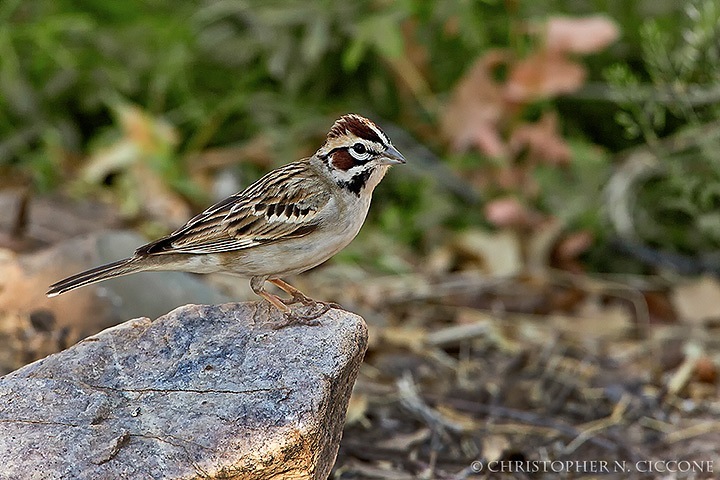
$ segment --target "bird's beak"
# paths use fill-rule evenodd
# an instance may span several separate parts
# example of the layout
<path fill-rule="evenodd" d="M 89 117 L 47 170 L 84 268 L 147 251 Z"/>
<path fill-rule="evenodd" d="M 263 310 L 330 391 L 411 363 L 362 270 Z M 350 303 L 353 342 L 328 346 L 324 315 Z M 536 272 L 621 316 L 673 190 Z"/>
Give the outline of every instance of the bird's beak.
<path fill-rule="evenodd" d="M 405 164 L 406 162 L 404 157 L 395 147 L 391 145 L 384 151 L 380 160 L 380 164 L 385 165 Z"/>

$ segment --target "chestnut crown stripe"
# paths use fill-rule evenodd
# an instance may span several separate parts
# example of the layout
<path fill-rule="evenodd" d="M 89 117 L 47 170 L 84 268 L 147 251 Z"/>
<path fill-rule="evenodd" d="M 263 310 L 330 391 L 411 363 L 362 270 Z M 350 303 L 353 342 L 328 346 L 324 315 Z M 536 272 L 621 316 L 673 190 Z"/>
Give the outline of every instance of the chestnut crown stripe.
<path fill-rule="evenodd" d="M 326 139 L 331 140 L 345 136 L 349 133 L 357 137 L 384 145 L 389 143 L 386 135 L 376 125 L 370 126 L 367 121 L 353 114 L 343 116 L 335 122 L 328 134 Z"/>

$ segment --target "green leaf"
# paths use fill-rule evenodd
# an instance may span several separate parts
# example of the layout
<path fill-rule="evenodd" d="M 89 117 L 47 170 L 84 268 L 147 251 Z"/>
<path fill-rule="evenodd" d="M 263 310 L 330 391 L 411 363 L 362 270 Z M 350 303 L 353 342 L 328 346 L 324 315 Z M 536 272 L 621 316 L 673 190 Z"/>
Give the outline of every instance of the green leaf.
<path fill-rule="evenodd" d="M 398 58 L 403 54 L 404 48 L 404 41 L 400 29 L 400 25 L 401 18 L 394 14 L 385 14 L 371 17 L 363 23 L 360 27 L 362 34 L 366 39 L 370 40 L 377 51 L 380 55 L 389 58 Z"/>
<path fill-rule="evenodd" d="M 355 38 L 343 54 L 343 68 L 347 71 L 351 72 L 356 70 L 360 64 L 367 47 L 366 43 L 361 38 Z"/>
<path fill-rule="evenodd" d="M 322 17 L 310 23 L 308 31 L 303 40 L 302 47 L 302 52 L 307 63 L 312 64 L 319 62 L 323 54 L 327 51 L 330 41 L 330 27 L 326 19 Z"/>

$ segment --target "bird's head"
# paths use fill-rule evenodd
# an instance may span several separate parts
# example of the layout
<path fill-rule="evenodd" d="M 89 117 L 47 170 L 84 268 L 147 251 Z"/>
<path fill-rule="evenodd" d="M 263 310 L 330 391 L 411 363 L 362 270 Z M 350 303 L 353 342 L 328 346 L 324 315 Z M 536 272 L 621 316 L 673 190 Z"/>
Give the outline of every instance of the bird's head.
<path fill-rule="evenodd" d="M 391 165 L 407 163 L 402 154 L 396 150 L 387 136 L 374 122 L 356 114 L 346 114 L 336 121 L 328 133 L 326 140 L 320 149 L 316 152 L 316 156 L 323 162 L 331 178 L 341 186 L 347 188 L 358 196 L 369 187 L 371 192 Z"/>

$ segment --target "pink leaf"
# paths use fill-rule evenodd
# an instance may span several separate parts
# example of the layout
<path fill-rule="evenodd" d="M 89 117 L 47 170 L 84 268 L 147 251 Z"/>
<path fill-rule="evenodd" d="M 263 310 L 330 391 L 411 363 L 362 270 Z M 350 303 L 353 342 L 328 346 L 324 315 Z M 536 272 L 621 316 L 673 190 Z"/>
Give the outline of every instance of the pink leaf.
<path fill-rule="evenodd" d="M 505 95 L 508 100 L 517 103 L 525 103 L 574 91 L 581 87 L 585 79 L 586 73 L 584 67 L 564 57 L 556 52 L 537 52 L 524 59 L 519 61 L 511 68 L 505 90 Z"/>
<path fill-rule="evenodd" d="M 619 29 L 616 23 L 607 17 L 598 15 L 583 18 L 555 17 L 549 19 L 546 30 L 546 50 L 557 52 L 566 52 L 582 54 L 586 54 L 600 51 L 616 40 L 619 35 Z"/>
<path fill-rule="evenodd" d="M 488 202 L 485 207 L 485 214 L 487 219 L 496 226 L 501 227 L 527 227 L 537 224 L 541 219 L 539 213 L 522 204 L 518 199 L 511 197 L 504 197 Z"/>
<path fill-rule="evenodd" d="M 532 163 L 544 163 L 552 165 L 565 165 L 569 163 L 572 157 L 570 149 L 558 130 L 557 114 L 551 113 L 545 113 L 539 121 L 533 124 L 527 123 L 519 125 L 513 132 L 509 142 L 511 152 L 517 155 L 523 150 L 527 150 L 529 159 Z"/>
<path fill-rule="evenodd" d="M 493 68 L 504 61 L 505 53 L 500 51 L 491 51 L 479 59 L 460 81 L 456 87 L 450 103 L 446 109 L 442 121 L 443 131 L 455 150 L 460 151 L 464 150 L 471 146 L 477 146 L 488 155 L 499 156 L 504 152 L 505 147 L 498 131 L 497 125 L 502 117 L 504 109 L 504 103 L 501 89 L 493 79 L 491 74 Z"/>

